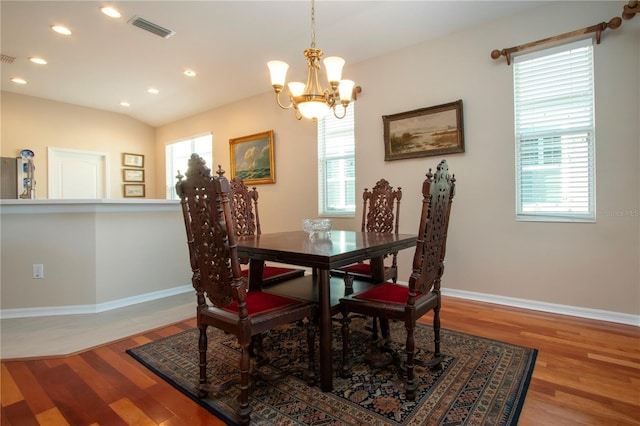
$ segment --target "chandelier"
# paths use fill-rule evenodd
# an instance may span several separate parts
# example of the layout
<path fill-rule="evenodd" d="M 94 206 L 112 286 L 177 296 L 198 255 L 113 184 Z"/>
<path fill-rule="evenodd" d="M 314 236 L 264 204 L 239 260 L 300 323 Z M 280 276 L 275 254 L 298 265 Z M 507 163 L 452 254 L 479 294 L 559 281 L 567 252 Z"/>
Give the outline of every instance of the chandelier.
<path fill-rule="evenodd" d="M 356 99 L 356 95 L 362 91 L 352 80 L 341 80 L 342 69 L 345 63 L 344 59 L 337 57 L 328 57 L 324 59 L 329 88 L 323 90 L 320 81 L 319 74 L 321 70 L 320 62 L 323 52 L 315 47 L 315 0 L 311 0 L 311 47 L 303 51 L 307 61 L 308 73 L 306 85 L 300 82 L 292 82 L 288 83 L 290 103 L 286 106 L 281 103 L 280 96 L 285 84 L 286 75 L 289 65 L 282 61 L 274 60 L 267 63 L 270 72 L 272 85 L 275 91 L 277 104 L 284 109 L 294 109 L 298 120 L 304 117 L 315 121 L 323 117 L 331 110 L 336 118 L 340 119 L 345 117 L 348 105 L 351 101 Z M 336 109 L 338 105 L 343 107 L 340 115 Z"/>

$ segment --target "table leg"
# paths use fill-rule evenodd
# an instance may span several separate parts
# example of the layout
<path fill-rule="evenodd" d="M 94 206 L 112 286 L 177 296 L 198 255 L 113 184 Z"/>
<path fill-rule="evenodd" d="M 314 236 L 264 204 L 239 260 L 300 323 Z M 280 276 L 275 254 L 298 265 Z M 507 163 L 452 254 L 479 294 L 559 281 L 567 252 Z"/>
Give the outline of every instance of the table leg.
<path fill-rule="evenodd" d="M 384 257 L 374 257 L 370 259 L 370 263 L 372 275 L 372 278 L 375 284 L 378 284 L 384 282 Z"/>
<path fill-rule="evenodd" d="M 320 336 L 319 340 L 320 358 L 320 387 L 322 391 L 327 392 L 333 389 L 332 379 L 333 375 L 332 356 L 332 330 L 330 298 L 330 277 L 329 270 L 325 269 L 318 269 L 320 315 L 319 313 L 319 332 Z"/>
<path fill-rule="evenodd" d="M 248 290 L 249 291 L 261 290 L 262 286 L 263 273 L 264 269 L 264 262 L 265 261 L 251 258 L 250 261 L 249 271 Z"/>

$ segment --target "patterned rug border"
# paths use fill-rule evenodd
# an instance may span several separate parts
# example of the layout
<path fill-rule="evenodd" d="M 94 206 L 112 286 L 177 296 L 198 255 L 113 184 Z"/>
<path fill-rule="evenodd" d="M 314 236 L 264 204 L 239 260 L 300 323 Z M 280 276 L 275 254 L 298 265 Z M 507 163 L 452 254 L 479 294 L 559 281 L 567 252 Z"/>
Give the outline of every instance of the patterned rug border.
<path fill-rule="evenodd" d="M 216 404 L 209 399 L 209 404 L 198 398 L 193 390 L 176 381 L 171 377 L 163 372 L 157 367 L 151 364 L 141 356 L 136 353 L 136 350 L 144 349 L 149 346 L 160 344 L 165 341 L 175 339 L 182 335 L 193 333 L 197 333 L 197 328 L 194 328 L 161 338 L 152 342 L 147 343 L 125 350 L 129 355 L 163 380 L 165 381 L 202 407 L 228 424 L 236 424 L 236 419 L 232 417 L 221 408 L 216 408 Z M 494 339 L 473 335 L 466 333 L 453 330 L 441 329 L 442 333 L 452 333 L 460 336 L 500 345 L 507 345 L 523 349 L 530 351 L 528 355 L 529 359 L 525 362 L 524 372 L 521 383 L 516 392 L 508 402 L 511 406 L 507 418 L 503 418 L 503 425 L 513 426 L 517 425 L 531 380 L 538 353 L 537 349 L 527 347 L 513 344 Z M 418 324 L 419 327 L 431 327 L 424 324 Z M 453 424 L 467 424 L 465 423 L 450 423 Z M 334 375 L 334 380 L 338 379 Z"/>

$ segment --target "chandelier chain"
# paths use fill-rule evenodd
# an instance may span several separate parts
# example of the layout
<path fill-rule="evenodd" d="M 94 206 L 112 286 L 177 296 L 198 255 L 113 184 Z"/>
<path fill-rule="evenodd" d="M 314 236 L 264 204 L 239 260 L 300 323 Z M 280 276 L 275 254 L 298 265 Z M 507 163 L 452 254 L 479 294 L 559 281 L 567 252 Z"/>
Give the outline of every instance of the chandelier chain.
<path fill-rule="evenodd" d="M 315 37 L 315 0 L 312 0 L 311 3 L 311 48 L 314 49 L 316 48 Z"/>

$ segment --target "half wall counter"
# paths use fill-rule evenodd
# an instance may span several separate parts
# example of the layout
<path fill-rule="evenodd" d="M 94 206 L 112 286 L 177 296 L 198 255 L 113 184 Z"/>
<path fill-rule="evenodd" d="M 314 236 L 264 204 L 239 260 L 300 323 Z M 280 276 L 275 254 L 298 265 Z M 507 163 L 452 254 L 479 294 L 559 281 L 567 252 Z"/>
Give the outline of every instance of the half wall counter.
<path fill-rule="evenodd" d="M 179 201 L 146 199 L 130 200 L 109 199 L 97 200 L 0 200 L 1 265 L 0 282 L 1 291 L 0 310 L 2 318 L 54 315 L 99 312 L 185 292 L 192 291 L 188 251 Z M 42 265 L 43 278 L 34 278 L 34 265 Z"/>

